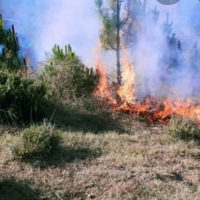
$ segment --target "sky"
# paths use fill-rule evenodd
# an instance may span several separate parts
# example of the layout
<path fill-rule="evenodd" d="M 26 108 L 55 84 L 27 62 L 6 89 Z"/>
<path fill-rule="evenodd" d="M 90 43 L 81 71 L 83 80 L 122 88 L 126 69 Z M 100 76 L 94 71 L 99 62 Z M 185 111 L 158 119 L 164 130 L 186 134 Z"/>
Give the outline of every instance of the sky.
<path fill-rule="evenodd" d="M 66 44 L 70 43 L 75 51 L 79 54 L 83 61 L 87 63 L 91 63 L 91 55 L 93 51 L 94 47 L 98 41 L 98 34 L 100 25 L 96 11 L 95 5 L 92 1 L 94 0 L 76 0 L 74 1 L 68 0 L 1 0 L 0 5 L 0 11 L 5 19 L 14 24 L 19 37 L 22 48 L 28 48 L 35 56 L 36 60 L 42 61 L 46 59 L 45 53 L 50 53 L 52 48 L 55 43 L 63 46 Z"/>

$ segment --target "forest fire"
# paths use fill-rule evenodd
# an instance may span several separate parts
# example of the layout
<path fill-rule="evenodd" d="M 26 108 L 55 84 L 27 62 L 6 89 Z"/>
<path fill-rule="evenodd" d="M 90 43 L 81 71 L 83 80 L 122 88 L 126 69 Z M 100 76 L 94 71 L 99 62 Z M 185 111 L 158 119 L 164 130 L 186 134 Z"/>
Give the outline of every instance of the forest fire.
<path fill-rule="evenodd" d="M 95 93 L 95 95 L 104 99 L 108 101 L 109 104 L 116 104 L 116 100 L 112 97 L 109 87 L 109 85 L 106 72 L 104 64 L 103 64 L 100 60 L 96 66 L 96 71 L 99 77 L 99 82 L 97 87 L 94 93 Z"/>
<path fill-rule="evenodd" d="M 133 66 L 131 62 L 125 57 L 123 61 L 122 74 L 122 85 L 115 91 L 111 91 L 109 86 L 109 82 L 107 78 L 105 67 L 102 63 L 98 64 L 96 69 L 99 76 L 99 83 L 97 89 L 96 87 L 95 95 L 104 99 L 113 107 L 113 111 L 120 112 L 127 112 L 134 113 L 143 117 L 147 118 L 149 122 L 154 122 L 158 121 L 163 122 L 168 122 L 172 115 L 179 115 L 183 117 L 186 117 L 194 119 L 200 123 L 200 104 L 196 103 L 189 99 L 167 97 L 169 98 L 161 98 L 150 96 L 152 97 L 147 97 L 141 101 L 137 100 L 136 94 L 135 81 L 135 74 Z M 115 100 L 117 95 L 120 99 L 120 101 Z M 111 95 L 115 93 L 115 96 Z"/>
<path fill-rule="evenodd" d="M 128 59 L 127 52 L 126 53 L 124 49 L 123 54 L 123 58 L 122 62 L 123 66 L 122 73 L 122 84 L 120 88 L 118 89 L 117 94 L 120 98 L 122 102 L 133 104 L 134 103 L 136 99 L 135 90 L 135 85 L 134 87 L 135 81 L 135 73 L 133 67 L 131 63 Z"/>

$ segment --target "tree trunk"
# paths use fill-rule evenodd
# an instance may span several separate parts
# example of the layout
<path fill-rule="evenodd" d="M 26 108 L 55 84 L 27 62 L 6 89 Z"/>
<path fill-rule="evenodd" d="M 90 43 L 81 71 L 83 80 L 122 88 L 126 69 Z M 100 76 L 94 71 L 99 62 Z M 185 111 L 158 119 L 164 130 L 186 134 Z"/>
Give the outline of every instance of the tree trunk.
<path fill-rule="evenodd" d="M 116 55 L 117 71 L 117 82 L 118 86 L 121 86 L 121 66 L 120 57 L 121 59 L 120 50 L 120 11 L 121 5 L 120 0 L 117 0 L 117 18 L 116 22 L 117 34 L 117 42 Z"/>

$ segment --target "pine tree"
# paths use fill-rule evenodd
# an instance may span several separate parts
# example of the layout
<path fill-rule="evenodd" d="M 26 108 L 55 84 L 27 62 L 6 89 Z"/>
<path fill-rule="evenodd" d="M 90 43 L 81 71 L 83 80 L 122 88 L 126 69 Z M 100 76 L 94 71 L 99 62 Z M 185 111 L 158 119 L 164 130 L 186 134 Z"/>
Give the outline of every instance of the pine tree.
<path fill-rule="evenodd" d="M 121 43 L 121 32 L 126 23 L 128 22 L 129 18 L 129 14 L 127 13 L 125 17 L 121 16 L 122 7 L 122 3 L 126 1 L 124 0 L 108 0 L 109 6 L 108 8 L 104 7 L 103 8 L 104 4 L 103 0 L 96 0 L 96 4 L 100 15 L 102 19 L 104 28 L 100 36 L 100 39 L 103 47 L 107 50 L 114 50 L 116 51 L 116 55 L 117 75 L 117 82 L 120 87 L 121 83 L 121 61 L 120 63 L 121 57 L 120 53 Z"/>
<path fill-rule="evenodd" d="M 95 0 L 101 18 L 103 23 L 103 29 L 101 33 L 100 38 L 102 45 L 105 50 L 114 50 L 116 53 L 117 78 L 118 87 L 121 85 L 121 48 L 122 44 L 128 47 L 132 45 L 137 39 L 136 34 L 139 29 L 139 21 L 145 16 L 146 4 L 146 0 L 143 3 L 139 0 Z"/>
<path fill-rule="evenodd" d="M 15 31 L 14 25 L 12 25 L 10 29 L 6 29 L 4 25 L 5 24 L 1 15 L 0 16 L 0 46 L 2 47 L 2 51 L 0 55 L 0 68 L 6 68 L 10 70 L 15 70 L 19 69 L 22 65 L 22 62 L 19 57 L 19 49 L 20 51 L 19 43 L 17 35 Z"/>
<path fill-rule="evenodd" d="M 62 48 L 58 45 L 55 45 L 52 50 L 52 57 L 40 77 L 43 81 L 47 83 L 52 93 L 61 98 L 73 99 L 85 96 L 91 95 L 96 87 L 97 81 L 97 76 L 92 68 L 88 68 L 88 67 L 84 65 L 77 55 L 72 49 L 72 48 L 69 44 L 64 47 L 66 48 Z"/>

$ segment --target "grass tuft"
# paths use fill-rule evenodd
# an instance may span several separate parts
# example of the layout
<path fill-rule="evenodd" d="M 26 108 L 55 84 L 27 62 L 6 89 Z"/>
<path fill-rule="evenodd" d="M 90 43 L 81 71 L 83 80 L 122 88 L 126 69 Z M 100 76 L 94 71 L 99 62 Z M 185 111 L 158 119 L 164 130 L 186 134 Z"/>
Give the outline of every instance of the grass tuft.
<path fill-rule="evenodd" d="M 49 122 L 44 121 L 42 125 L 38 126 L 39 125 L 33 125 L 29 128 L 25 129 L 20 135 L 18 141 L 15 145 L 14 150 L 15 155 L 20 158 L 23 159 L 29 159 L 34 157 L 43 158 L 48 157 L 58 146 L 59 142 L 59 138 L 57 133 L 54 129 L 54 125 L 53 127 Z"/>
<path fill-rule="evenodd" d="M 195 140 L 200 141 L 200 129 L 197 123 L 194 121 L 190 119 L 186 118 L 182 118 L 179 116 L 175 116 L 173 117 L 172 117 L 169 123 L 169 124 L 166 128 L 167 133 L 172 136 L 176 138 L 179 138 L 185 140 Z"/>

